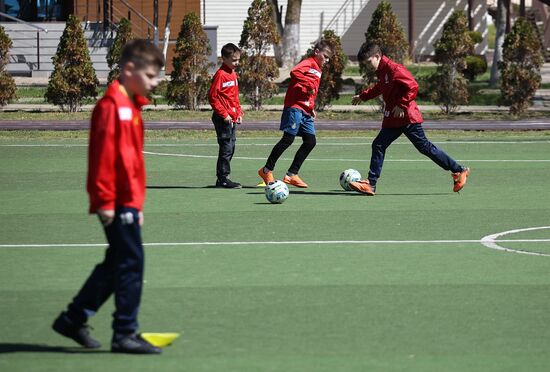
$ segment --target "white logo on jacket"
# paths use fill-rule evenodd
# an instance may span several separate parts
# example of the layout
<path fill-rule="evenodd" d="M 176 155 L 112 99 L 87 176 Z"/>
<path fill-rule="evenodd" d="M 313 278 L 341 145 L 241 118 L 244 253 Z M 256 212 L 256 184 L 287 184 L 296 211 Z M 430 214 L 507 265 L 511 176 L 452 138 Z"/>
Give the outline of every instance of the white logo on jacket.
<path fill-rule="evenodd" d="M 310 67 L 309 73 L 313 74 L 319 78 L 321 78 L 321 72 L 315 69 L 311 68 Z"/>
<path fill-rule="evenodd" d="M 222 83 L 222 87 L 224 88 L 228 87 L 232 87 L 236 85 L 236 81 L 229 81 Z"/>
<path fill-rule="evenodd" d="M 133 115 L 132 113 L 132 109 L 128 107 L 120 107 L 118 110 L 119 119 L 122 121 L 124 121 L 131 120 Z"/>

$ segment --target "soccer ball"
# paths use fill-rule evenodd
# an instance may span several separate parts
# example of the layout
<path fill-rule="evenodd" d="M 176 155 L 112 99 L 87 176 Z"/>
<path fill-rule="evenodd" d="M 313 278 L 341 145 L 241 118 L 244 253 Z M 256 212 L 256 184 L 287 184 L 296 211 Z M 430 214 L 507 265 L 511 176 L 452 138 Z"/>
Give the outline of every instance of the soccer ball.
<path fill-rule="evenodd" d="M 361 175 L 357 170 L 353 169 L 347 169 L 340 174 L 339 181 L 342 188 L 347 191 L 352 191 L 350 184 L 351 182 L 355 182 L 361 180 Z"/>
<path fill-rule="evenodd" d="M 265 186 L 265 195 L 267 200 L 271 203 L 278 204 L 283 203 L 287 199 L 289 195 L 289 191 L 288 187 L 285 183 L 280 180 L 276 180 L 276 181 L 269 184 Z"/>

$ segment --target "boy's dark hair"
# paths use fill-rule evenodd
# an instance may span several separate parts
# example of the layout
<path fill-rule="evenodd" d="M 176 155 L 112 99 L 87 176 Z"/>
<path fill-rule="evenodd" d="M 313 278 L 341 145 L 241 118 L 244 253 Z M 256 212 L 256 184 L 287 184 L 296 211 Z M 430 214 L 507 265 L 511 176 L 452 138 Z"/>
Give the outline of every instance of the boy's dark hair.
<path fill-rule="evenodd" d="M 119 62 L 121 68 L 127 63 L 132 61 L 137 69 L 142 69 L 147 67 L 153 65 L 160 69 L 165 65 L 165 60 L 163 55 L 159 48 L 149 41 L 144 39 L 135 39 L 128 42 L 123 48 Z"/>
<path fill-rule="evenodd" d="M 224 58 L 228 58 L 232 56 L 234 53 L 238 52 L 240 53 L 241 51 L 236 45 L 232 43 L 228 43 L 223 46 L 221 50 L 221 54 Z"/>
<path fill-rule="evenodd" d="M 323 39 L 319 39 L 321 40 L 317 41 L 313 49 L 314 50 L 316 49 L 320 51 L 327 50 L 331 52 L 332 54 L 332 47 L 330 43 L 327 40 Z"/>
<path fill-rule="evenodd" d="M 371 42 L 366 42 L 364 43 L 363 43 L 357 55 L 358 61 L 363 61 L 370 57 L 372 57 L 377 54 L 381 55 L 382 56 L 383 55 L 382 51 L 380 47 L 377 43 Z"/>

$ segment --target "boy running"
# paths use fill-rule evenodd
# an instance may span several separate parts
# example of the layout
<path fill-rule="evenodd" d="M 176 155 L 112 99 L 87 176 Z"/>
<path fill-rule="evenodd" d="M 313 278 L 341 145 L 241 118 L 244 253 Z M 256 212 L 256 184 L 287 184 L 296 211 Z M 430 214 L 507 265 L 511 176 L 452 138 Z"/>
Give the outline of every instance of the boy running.
<path fill-rule="evenodd" d="M 372 144 L 372 151 L 368 179 L 350 183 L 351 188 L 359 192 L 371 196 L 375 195 L 376 185 L 381 173 L 386 149 L 402 134 L 405 134 L 419 152 L 428 157 L 442 168 L 452 172 L 453 186 L 454 193 L 460 191 L 464 186 L 470 173 L 470 169 L 459 164 L 444 152 L 431 143 L 425 136 L 422 125 L 423 119 L 415 100 L 418 90 L 418 84 L 407 69 L 403 66 L 394 62 L 382 54 L 380 47 L 374 43 L 367 43 L 362 45 L 358 55 L 358 60 L 370 63 L 376 71 L 378 81 L 375 85 L 352 98 L 352 104 L 356 105 L 363 101 L 374 98 L 382 94 L 384 102 L 384 116 L 381 129 Z"/>
<path fill-rule="evenodd" d="M 285 183 L 301 188 L 309 187 L 298 175 L 301 166 L 316 144 L 314 121 L 315 115 L 314 104 L 320 84 L 322 69 L 332 56 L 332 51 L 329 44 L 325 40 L 321 40 L 315 45 L 312 57 L 305 59 L 293 68 L 290 74 L 291 80 L 286 93 L 283 112 L 281 117 L 280 130 L 284 132 L 281 140 L 275 145 L 264 166 L 257 171 L 259 175 L 267 185 L 274 181 L 273 170 L 278 159 L 293 142 L 297 135 L 301 137 L 303 142 L 297 152 L 291 165 L 283 179 Z"/>
<path fill-rule="evenodd" d="M 230 43 L 223 46 L 221 50 L 222 58 L 222 65 L 214 75 L 208 96 L 210 104 L 213 110 L 212 119 L 216 132 L 219 149 L 216 172 L 216 187 L 230 188 L 241 188 L 241 184 L 236 182 L 231 181 L 228 177 L 231 171 L 230 162 L 234 154 L 236 138 L 236 128 L 235 124 L 241 124 L 242 120 L 243 112 L 240 105 L 237 76 L 235 70 L 239 64 L 241 54 L 240 49 L 235 45 Z"/>
<path fill-rule="evenodd" d="M 56 332 L 75 341 L 86 348 L 99 348 L 101 344 L 90 336 L 87 323 L 89 317 L 93 316 L 113 293 L 115 301 L 115 312 L 113 313 L 111 351 L 119 353 L 144 354 L 158 354 L 162 351 L 137 335 L 139 310 L 143 281 L 144 255 L 141 234 L 146 175 L 143 154 L 144 129 L 140 108 L 149 103 L 145 96 L 158 85 L 158 74 L 164 63 L 164 57 L 158 48 L 147 40 L 133 40 L 124 47 L 119 64 L 121 70 L 119 79 L 111 84 L 104 95 L 97 103 L 92 114 L 89 146 L 87 187 L 90 203 L 89 212 L 97 215 L 102 224 L 109 244 L 103 261 L 96 266 L 78 293 L 65 311 L 60 314 L 52 326 Z"/>

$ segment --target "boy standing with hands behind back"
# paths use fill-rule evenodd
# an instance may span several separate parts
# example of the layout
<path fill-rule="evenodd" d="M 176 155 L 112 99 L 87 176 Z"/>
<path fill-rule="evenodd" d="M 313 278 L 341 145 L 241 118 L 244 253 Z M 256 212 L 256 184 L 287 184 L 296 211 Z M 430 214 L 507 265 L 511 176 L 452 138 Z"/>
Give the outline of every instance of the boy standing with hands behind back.
<path fill-rule="evenodd" d="M 235 124 L 242 124 L 243 112 L 240 105 L 237 75 L 235 71 L 239 64 L 241 51 L 237 46 L 230 42 L 222 47 L 221 51 L 223 63 L 213 77 L 211 87 L 209 91 L 208 98 L 213 111 L 212 119 L 216 132 L 219 149 L 216 172 L 216 187 L 231 188 L 241 188 L 241 184 L 236 182 L 231 181 L 228 177 L 231 171 L 230 162 L 233 156 L 235 150 L 236 134 L 236 129 Z"/>
<path fill-rule="evenodd" d="M 111 352 L 138 354 L 159 354 L 162 350 L 149 343 L 136 333 L 138 328 L 138 317 L 143 281 L 144 255 L 141 234 L 146 177 L 143 153 L 144 131 L 141 109 L 149 101 L 144 97 L 158 85 L 158 74 L 164 63 L 164 58 L 160 50 L 147 40 L 133 40 L 124 47 L 119 63 L 121 76 L 109 86 L 105 94 L 97 103 L 92 114 L 89 145 L 87 189 L 90 202 L 89 212 L 97 214 L 102 224 L 109 244 L 103 261 L 96 266 L 66 311 L 62 312 L 51 326 L 58 333 L 73 340 L 86 348 L 99 348 L 101 344 L 89 335 L 87 320 L 94 315 L 110 296 L 114 293 L 115 307 L 112 324 L 113 332 Z"/>

